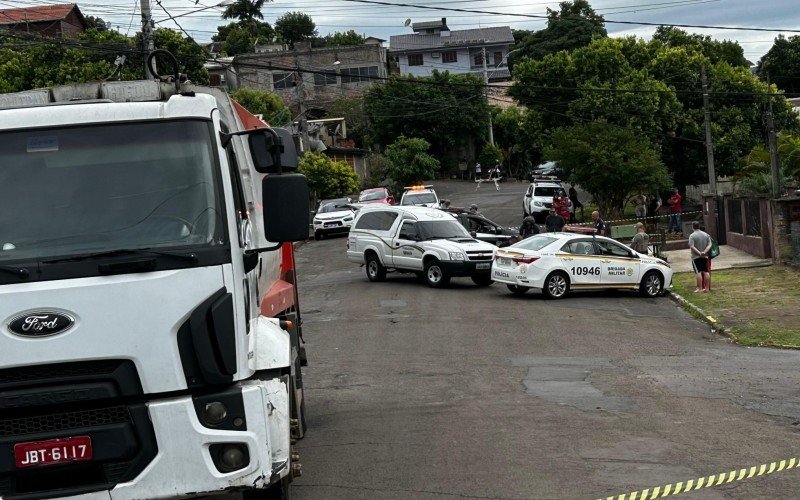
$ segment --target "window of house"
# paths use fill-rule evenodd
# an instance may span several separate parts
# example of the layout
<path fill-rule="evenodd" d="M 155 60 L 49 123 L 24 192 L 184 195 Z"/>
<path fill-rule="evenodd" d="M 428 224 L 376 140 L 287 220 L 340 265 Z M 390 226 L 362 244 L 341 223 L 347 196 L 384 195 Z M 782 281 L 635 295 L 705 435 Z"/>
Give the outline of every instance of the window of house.
<path fill-rule="evenodd" d="M 293 74 L 290 72 L 272 72 L 273 85 L 273 89 L 277 90 L 280 89 L 287 89 L 292 87 L 294 82 L 293 79 Z"/>
<path fill-rule="evenodd" d="M 442 53 L 442 62 L 445 63 L 456 63 L 457 61 L 457 52 L 455 51 L 447 51 Z"/>
<path fill-rule="evenodd" d="M 409 66 L 419 66 L 423 65 L 423 55 L 421 54 L 409 54 L 408 57 L 408 62 Z"/>
<path fill-rule="evenodd" d="M 369 82 L 375 80 L 378 75 L 378 66 L 366 66 L 368 67 L 342 68 L 341 73 L 342 83 L 350 83 Z"/>
<path fill-rule="evenodd" d="M 478 52 L 473 55 L 474 66 L 483 66 L 484 62 L 483 58 L 483 54 L 482 52 Z"/>
<path fill-rule="evenodd" d="M 337 78 L 335 74 L 322 74 L 316 73 L 318 74 L 314 74 L 314 82 L 315 86 L 336 85 L 337 81 Z"/>
<path fill-rule="evenodd" d="M 503 52 L 499 51 L 501 52 L 494 52 L 493 56 L 494 60 L 494 66 L 498 66 L 502 63 L 504 58 L 503 56 Z"/>

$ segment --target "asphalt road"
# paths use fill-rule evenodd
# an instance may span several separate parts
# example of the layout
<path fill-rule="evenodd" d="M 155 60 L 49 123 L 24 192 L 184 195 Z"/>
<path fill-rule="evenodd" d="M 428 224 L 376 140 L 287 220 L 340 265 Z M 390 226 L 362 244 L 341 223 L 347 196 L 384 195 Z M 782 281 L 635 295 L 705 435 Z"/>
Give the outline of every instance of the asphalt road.
<path fill-rule="evenodd" d="M 647 299 L 621 292 L 575 295 L 560 301 L 547 301 L 538 293 L 514 298 L 500 285 L 479 289 L 468 279 L 454 279 L 450 289 L 433 290 L 411 277 L 390 275 L 385 283 L 368 283 L 363 268 L 345 261 L 345 237 L 304 244 L 298 254 L 298 273 L 309 365 L 304 371 L 309 432 L 297 445 L 305 473 L 293 485 L 293 494 L 299 499 L 448 498 L 599 498 L 800 456 L 800 372 L 800 352 L 738 347 L 713 333 L 666 298 Z M 441 195 L 462 206 L 476 201 L 486 216 L 504 224 L 519 223 L 524 184 L 503 184 L 499 192 L 465 183 L 435 183 Z M 800 468 L 686 494 L 685 498 L 798 498 Z"/>

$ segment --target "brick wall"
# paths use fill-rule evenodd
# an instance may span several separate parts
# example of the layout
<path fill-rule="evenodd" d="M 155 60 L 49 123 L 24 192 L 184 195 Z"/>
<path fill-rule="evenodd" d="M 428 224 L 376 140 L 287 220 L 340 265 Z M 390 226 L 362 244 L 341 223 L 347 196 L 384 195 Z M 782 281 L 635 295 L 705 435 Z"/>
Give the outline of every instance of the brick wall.
<path fill-rule="evenodd" d="M 777 263 L 790 264 L 800 266 L 800 198 L 771 200 L 772 225 L 773 261 Z"/>

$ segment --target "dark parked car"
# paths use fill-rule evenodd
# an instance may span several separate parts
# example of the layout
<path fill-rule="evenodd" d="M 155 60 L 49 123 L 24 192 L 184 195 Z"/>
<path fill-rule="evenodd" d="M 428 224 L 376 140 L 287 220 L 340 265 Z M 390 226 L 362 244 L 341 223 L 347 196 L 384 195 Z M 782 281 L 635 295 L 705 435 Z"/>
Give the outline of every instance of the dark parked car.
<path fill-rule="evenodd" d="M 518 230 L 510 228 L 506 228 L 480 215 L 472 214 L 467 212 L 453 213 L 457 219 L 476 239 L 497 245 L 507 240 L 516 234 L 518 234 Z"/>

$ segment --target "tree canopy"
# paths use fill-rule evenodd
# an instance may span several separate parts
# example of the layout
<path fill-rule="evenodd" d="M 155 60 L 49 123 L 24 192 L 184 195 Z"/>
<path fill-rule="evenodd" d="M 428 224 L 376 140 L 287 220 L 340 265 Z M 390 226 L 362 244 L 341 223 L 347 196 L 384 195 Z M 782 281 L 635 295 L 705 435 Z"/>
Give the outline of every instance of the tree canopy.
<path fill-rule="evenodd" d="M 261 114 L 266 122 L 273 126 L 281 126 L 286 124 L 291 121 L 291 113 L 289 109 L 278 95 L 269 91 L 265 91 L 242 88 L 231 93 L 231 97 L 253 114 Z"/>
<path fill-rule="evenodd" d="M 364 44 L 365 38 L 352 29 L 345 32 L 341 32 L 337 31 L 317 39 L 314 44 L 316 46 L 328 46 L 326 47 L 359 45 Z"/>
<path fill-rule="evenodd" d="M 800 35 L 796 35 L 789 38 L 779 35 L 775 40 L 773 45 L 767 53 L 762 57 L 757 66 L 757 73 L 763 81 L 767 79 L 776 84 L 778 88 L 792 94 L 800 93 Z"/>
<path fill-rule="evenodd" d="M 482 142 L 487 130 L 489 110 L 483 91 L 483 79 L 471 74 L 454 75 L 434 71 L 430 78 L 396 77 L 381 85 L 372 85 L 365 94 L 365 109 L 370 125 L 370 140 L 382 145 L 390 144 L 399 136 L 424 138 L 431 146 L 432 153 L 441 158 L 459 147 L 467 146 L 471 140 L 478 139 Z"/>
<path fill-rule="evenodd" d="M 302 156 L 299 162 L 299 171 L 307 177 L 309 189 L 316 200 L 341 197 L 355 193 L 359 188 L 358 176 L 346 162 L 340 161 L 334 161 L 323 153 L 310 151 Z"/>
<path fill-rule="evenodd" d="M 311 17 L 304 13 L 298 11 L 296 12 L 288 12 L 279 17 L 274 23 L 274 27 L 280 38 L 284 43 L 293 44 L 299 41 L 310 40 L 317 36 L 317 31 L 316 26 Z"/>
<path fill-rule="evenodd" d="M 251 21 L 255 19 L 264 19 L 261 10 L 264 4 L 272 0 L 236 0 L 233 4 L 227 6 L 222 15 L 222 19 L 237 19 L 241 21 Z"/>
<path fill-rule="evenodd" d="M 243 53 L 253 53 L 255 42 L 270 43 L 275 36 L 275 32 L 269 23 L 256 20 L 242 20 L 217 27 L 217 32 L 211 39 L 216 42 L 222 42 L 222 50 L 226 55 L 231 56 Z"/>
<path fill-rule="evenodd" d="M 430 145 L 425 139 L 401 136 L 386 149 L 386 157 L 388 161 L 387 175 L 394 181 L 396 191 L 401 186 L 417 183 L 434 178 L 440 167 L 439 161 L 428 153 Z"/>

